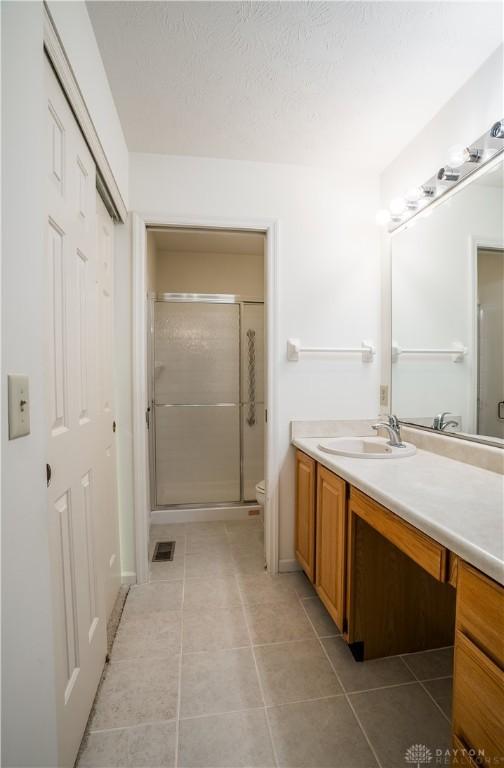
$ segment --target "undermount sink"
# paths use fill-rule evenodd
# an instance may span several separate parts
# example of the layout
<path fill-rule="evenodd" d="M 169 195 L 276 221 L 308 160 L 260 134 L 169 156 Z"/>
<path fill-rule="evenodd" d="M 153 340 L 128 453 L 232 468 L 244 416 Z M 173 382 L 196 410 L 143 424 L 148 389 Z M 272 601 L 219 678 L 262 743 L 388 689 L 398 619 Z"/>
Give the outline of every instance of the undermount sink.
<path fill-rule="evenodd" d="M 390 459 L 401 458 L 411 456 L 416 453 L 416 447 L 412 444 L 404 442 L 403 447 L 397 447 L 389 445 L 386 438 L 378 437 L 339 437 L 324 440 L 320 442 L 318 447 L 323 451 L 332 454 L 355 458 L 374 459 Z"/>

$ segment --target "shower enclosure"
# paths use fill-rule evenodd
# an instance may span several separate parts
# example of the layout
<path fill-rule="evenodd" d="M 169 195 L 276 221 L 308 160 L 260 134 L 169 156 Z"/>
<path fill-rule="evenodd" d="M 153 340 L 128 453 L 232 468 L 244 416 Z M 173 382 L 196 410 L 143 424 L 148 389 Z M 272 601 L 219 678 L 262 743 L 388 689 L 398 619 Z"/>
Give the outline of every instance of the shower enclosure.
<path fill-rule="evenodd" d="M 262 302 L 248 301 L 229 295 L 162 294 L 153 297 L 150 305 L 151 315 L 151 495 L 154 509 L 183 505 L 200 507 L 237 504 L 255 500 L 255 484 L 264 477 L 264 308 Z"/>

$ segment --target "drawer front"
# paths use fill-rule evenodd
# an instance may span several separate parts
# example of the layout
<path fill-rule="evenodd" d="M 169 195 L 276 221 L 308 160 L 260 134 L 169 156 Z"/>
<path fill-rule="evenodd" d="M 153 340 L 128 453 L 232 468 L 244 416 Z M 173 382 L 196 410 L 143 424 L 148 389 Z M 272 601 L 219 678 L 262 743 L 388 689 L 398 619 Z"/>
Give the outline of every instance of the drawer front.
<path fill-rule="evenodd" d="M 454 734 L 468 750 L 482 751 L 487 765 L 496 764 L 504 757 L 504 672 L 496 665 L 475 645 L 461 632 L 457 630 L 455 643 L 453 721 Z M 475 758 L 475 763 L 481 763 L 481 759 Z"/>
<path fill-rule="evenodd" d="M 439 581 L 446 582 L 448 575 L 447 561 L 448 551 L 444 547 L 402 519 L 356 489 L 352 488 L 351 493 L 351 511 L 357 514 L 366 522 Z"/>
<path fill-rule="evenodd" d="M 504 588 L 465 563 L 460 560 L 459 565 L 457 592 L 457 613 L 456 617 L 457 627 L 469 637 L 488 655 L 499 665 L 504 668 Z"/>

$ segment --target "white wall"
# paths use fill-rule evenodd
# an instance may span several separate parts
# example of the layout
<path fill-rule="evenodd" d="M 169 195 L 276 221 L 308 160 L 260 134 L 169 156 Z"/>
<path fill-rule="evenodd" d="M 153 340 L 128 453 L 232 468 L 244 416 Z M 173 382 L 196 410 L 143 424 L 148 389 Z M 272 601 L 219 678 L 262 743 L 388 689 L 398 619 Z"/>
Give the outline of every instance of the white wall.
<path fill-rule="evenodd" d="M 150 293 L 158 291 L 157 275 L 158 255 L 155 234 L 152 232 L 148 232 L 147 235 L 146 260 L 146 281 L 147 291 Z"/>
<path fill-rule="evenodd" d="M 381 207 L 387 207 L 391 199 L 406 192 L 411 187 L 422 184 L 446 163 L 448 149 L 453 145 L 471 143 L 484 133 L 493 123 L 504 115 L 504 48 L 502 44 L 460 89 L 453 96 L 430 122 L 418 133 L 398 156 L 383 172 L 380 179 Z M 382 357 L 381 378 L 382 384 L 390 384 L 390 237 L 382 235 L 382 303 L 381 321 Z"/>
<path fill-rule="evenodd" d="M 379 328 L 379 262 L 378 239 L 374 216 L 378 203 L 378 180 L 355 176 L 340 169 L 337 173 L 294 166 L 181 157 L 132 154 L 130 168 L 130 202 L 132 210 L 150 214 L 247 219 L 279 219 L 279 301 L 278 358 L 275 371 L 278 381 L 278 446 L 281 469 L 280 488 L 280 558 L 286 560 L 294 558 L 294 498 L 293 453 L 289 445 L 289 424 L 292 419 L 375 417 L 378 410 L 378 363 L 363 364 L 358 356 L 303 359 L 297 364 L 286 361 L 286 341 L 289 336 L 299 337 L 306 345 L 359 345 L 362 339 L 377 340 Z"/>
<path fill-rule="evenodd" d="M 84 0 L 48 0 L 48 6 L 91 117 L 126 206 L 128 208 L 129 178 L 129 155 L 123 132 L 87 9 Z"/>
<path fill-rule="evenodd" d="M 156 260 L 156 292 L 208 293 L 234 294 L 249 298 L 260 299 L 264 298 L 264 254 L 247 254 L 159 251 Z"/>
<path fill-rule="evenodd" d="M 2 2 L 1 6 L 2 60 L 2 332 L 2 749 L 2 766 L 53 766 L 57 765 L 56 701 L 48 536 L 47 531 L 47 493 L 45 483 L 46 446 L 44 351 L 44 296 L 39 287 L 44 283 L 44 242 L 43 211 L 44 169 L 41 149 L 45 126 L 42 7 L 39 3 Z M 29 375 L 31 435 L 8 442 L 6 383 L 8 373 Z"/>

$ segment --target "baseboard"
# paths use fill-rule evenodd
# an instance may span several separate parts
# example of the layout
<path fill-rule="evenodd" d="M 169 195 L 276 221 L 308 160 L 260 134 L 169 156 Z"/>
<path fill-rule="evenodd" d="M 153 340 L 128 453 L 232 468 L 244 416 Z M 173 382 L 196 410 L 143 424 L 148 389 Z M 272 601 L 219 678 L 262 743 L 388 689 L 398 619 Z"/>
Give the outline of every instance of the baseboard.
<path fill-rule="evenodd" d="M 279 562 L 279 572 L 283 573 L 301 571 L 301 567 L 298 562 L 294 559 L 280 559 Z"/>
<path fill-rule="evenodd" d="M 253 518 L 254 516 L 249 515 L 249 511 L 256 510 L 260 510 L 261 519 L 263 515 L 262 509 L 256 504 L 249 505 L 245 505 L 225 507 L 205 507 L 188 509 L 188 508 L 157 510 L 151 512 L 151 524 L 157 524 L 218 521 L 235 520 Z"/>
<path fill-rule="evenodd" d="M 124 584 L 129 585 L 138 583 L 137 582 L 136 574 L 137 573 L 128 571 L 126 572 L 122 572 L 121 577 L 121 583 Z"/>

